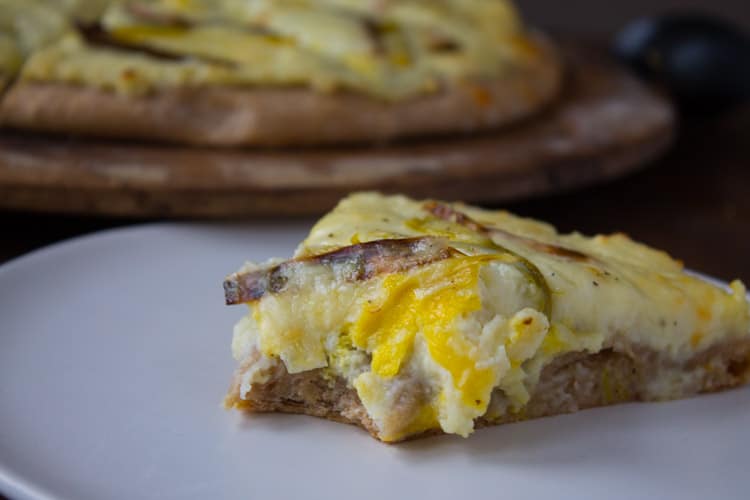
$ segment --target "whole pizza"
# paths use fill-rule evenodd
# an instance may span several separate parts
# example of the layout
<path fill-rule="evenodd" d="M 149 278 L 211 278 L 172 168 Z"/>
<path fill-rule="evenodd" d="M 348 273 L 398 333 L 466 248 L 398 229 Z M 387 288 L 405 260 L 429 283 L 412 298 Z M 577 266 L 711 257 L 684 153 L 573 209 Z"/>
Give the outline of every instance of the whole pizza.
<path fill-rule="evenodd" d="M 0 124 L 24 130 L 222 146 L 285 146 L 387 141 L 407 137 L 471 132 L 498 127 L 528 117 L 553 101 L 561 88 L 562 64 L 552 43 L 522 23 L 512 3 L 506 0 L 159 0 L 86 1 L 0 0 L 0 34 L 0 85 L 6 88 L 0 106 Z"/>

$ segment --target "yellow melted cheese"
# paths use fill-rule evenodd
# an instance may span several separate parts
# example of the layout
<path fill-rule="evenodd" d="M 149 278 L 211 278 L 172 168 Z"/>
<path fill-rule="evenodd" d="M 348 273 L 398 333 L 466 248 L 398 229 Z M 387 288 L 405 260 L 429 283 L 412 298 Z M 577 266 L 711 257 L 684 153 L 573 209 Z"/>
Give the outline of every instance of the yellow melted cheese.
<path fill-rule="evenodd" d="M 4 77 L 9 78 L 15 76 L 21 68 L 26 58 L 58 41 L 66 34 L 73 32 L 73 22 L 91 22 L 97 20 L 112 0 L 0 0 L 0 78 Z"/>
<path fill-rule="evenodd" d="M 486 258 L 469 257 L 458 259 L 451 259 L 408 274 L 395 274 L 387 276 L 382 282 L 384 293 L 382 301 L 367 305 L 359 316 L 350 333 L 354 346 L 372 353 L 371 371 L 384 379 L 397 375 L 412 352 L 416 335 L 422 334 L 430 355 L 435 362 L 450 373 L 455 387 L 461 394 L 464 405 L 486 408 L 490 392 L 495 384 L 497 375 L 493 366 L 478 368 L 480 353 L 472 340 L 466 337 L 456 323 L 463 316 L 479 310 L 481 303 L 477 287 L 480 265 L 487 262 Z"/>
<path fill-rule="evenodd" d="M 360 1 L 333 0 L 310 2 L 298 0 L 196 0 L 186 1 L 164 0 L 114 1 L 102 18 L 103 25 L 111 37 L 131 48 L 117 50 L 81 42 L 67 47 L 63 58 L 56 46 L 37 52 L 24 67 L 22 77 L 29 80 L 56 81 L 94 86 L 123 93 L 141 93 L 176 85 L 308 85 L 318 90 L 329 91 L 339 88 L 354 90 L 385 99 L 398 99 L 436 90 L 442 84 L 462 79 L 495 78 L 514 65 L 522 65 L 537 57 L 533 41 L 526 37 L 513 7 L 507 0 L 438 0 L 427 2 L 416 0 Z M 200 67 L 186 76 L 174 62 L 138 52 L 139 47 L 160 51 Z M 162 72 L 154 70 L 155 63 L 166 67 Z"/>
<path fill-rule="evenodd" d="M 235 335 L 235 357 L 243 360 L 254 345 L 267 360 L 280 359 L 291 373 L 322 368 L 349 381 L 386 441 L 392 441 L 439 426 L 445 432 L 469 435 L 477 417 L 495 418 L 508 411 L 522 414 L 543 367 L 557 356 L 571 352 L 594 352 L 618 344 L 655 350 L 679 363 L 714 344 L 750 335 L 750 314 L 743 284 L 734 281 L 729 292 L 683 273 L 681 264 L 664 254 L 619 235 L 588 238 L 578 234 L 560 235 L 551 226 L 503 212 L 492 212 L 459 205 L 452 205 L 476 221 L 503 231 L 486 235 L 449 220 L 438 219 L 420 202 L 403 197 L 367 193 L 350 196 L 314 227 L 298 250 L 297 257 L 313 255 L 361 241 L 430 235 L 446 238 L 459 253 L 453 257 L 402 272 L 387 274 L 358 282 L 341 281 L 336 272 L 324 266 L 299 265 L 287 290 L 266 296 L 251 305 L 253 318 L 243 320 Z M 673 388 L 664 384 L 651 387 L 650 398 L 669 398 Z M 603 379 L 604 396 L 614 398 L 623 388 Z M 264 379 L 262 369 L 247 375 L 246 391 Z M 585 259 L 550 250 L 550 245 L 580 253 Z M 506 403 L 498 407 L 498 395 Z"/>
<path fill-rule="evenodd" d="M 0 0 L 0 77 L 4 76 L 10 78 L 18 72 L 25 58 L 30 54 L 56 40 L 64 33 L 71 29 L 65 4 L 38 0 Z"/>
<path fill-rule="evenodd" d="M 453 206 L 478 222 L 505 231 L 490 236 L 474 232 L 459 224 L 434 217 L 424 209 L 424 203 L 399 196 L 385 197 L 371 192 L 344 199 L 337 208 L 318 222 L 297 252 L 298 256 L 317 253 L 350 244 L 348 238 L 353 232 L 363 242 L 386 237 L 442 236 L 463 245 L 463 251 L 486 252 L 487 241 L 523 256 L 540 271 L 549 287 L 553 299 L 551 317 L 574 332 L 602 333 L 618 329 L 637 339 L 640 343 L 661 351 L 666 349 L 676 356 L 692 354 L 696 343 L 705 346 L 726 335 L 746 335 L 750 321 L 743 285 L 738 280 L 732 283 L 730 293 L 683 272 L 683 265 L 663 252 L 633 241 L 623 234 L 601 235 L 591 238 L 575 233 L 561 236 L 550 225 L 518 217 L 503 211 L 488 211 L 459 204 Z M 557 246 L 592 257 L 585 261 L 577 261 L 539 249 L 539 244 Z M 616 308 L 599 306 L 601 304 L 617 304 Z M 472 250 L 463 243 L 474 245 Z"/>

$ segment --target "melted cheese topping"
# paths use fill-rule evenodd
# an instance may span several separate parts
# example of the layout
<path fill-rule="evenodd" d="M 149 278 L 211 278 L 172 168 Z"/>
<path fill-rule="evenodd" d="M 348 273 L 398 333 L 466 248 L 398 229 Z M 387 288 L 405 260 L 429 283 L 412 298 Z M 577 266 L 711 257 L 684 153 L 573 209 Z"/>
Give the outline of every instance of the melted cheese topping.
<path fill-rule="evenodd" d="M 680 363 L 718 342 L 750 335 L 750 314 L 743 284 L 735 281 L 728 292 L 682 272 L 682 265 L 664 253 L 634 242 L 623 235 L 585 237 L 579 234 L 560 235 L 551 226 L 503 212 L 492 212 L 459 205 L 451 206 L 491 229 L 487 233 L 434 215 L 422 202 L 368 193 L 351 196 L 317 224 L 297 251 L 297 257 L 314 255 L 358 241 L 431 235 L 448 239 L 459 254 L 443 261 L 358 282 L 342 281 L 331 268 L 306 264 L 295 269 L 295 282 L 281 293 L 267 295 L 251 305 L 253 313 L 235 333 L 235 357 L 243 360 L 253 345 L 266 359 L 280 359 L 291 373 L 323 367 L 351 383 L 386 442 L 439 426 L 445 432 L 469 435 L 478 416 L 496 417 L 503 411 L 521 412 L 544 366 L 555 357 L 570 352 L 595 352 L 617 344 L 654 350 Z M 670 387 L 652 386 L 653 398 L 669 398 Z M 491 405 L 495 393 L 502 394 L 505 407 Z M 264 379 L 249 376 L 246 392 Z"/>
<path fill-rule="evenodd" d="M 96 86 L 125 93 L 142 93 L 178 83 L 188 85 L 308 85 L 319 90 L 350 89 L 385 99 L 398 99 L 436 90 L 444 83 L 469 78 L 496 78 L 504 71 L 539 57 L 534 42 L 525 36 L 514 8 L 507 0 L 437 0 L 426 2 L 419 0 L 322 0 L 314 2 L 299 0 L 131 0 L 114 2 L 102 18 L 103 26 L 111 38 L 129 48 L 116 50 L 83 42 L 68 45 L 63 54 L 57 46 L 38 52 L 24 68 L 23 77 L 30 80 L 57 81 Z M 201 67 L 185 77 L 173 61 L 153 57 L 137 48 L 154 50 Z M 154 63 L 168 67 L 162 72 L 154 71 Z"/>
<path fill-rule="evenodd" d="M 48 44 L 70 28 L 66 15 L 59 5 L 53 4 L 39 0 L 0 0 L 0 75 L 14 76 L 20 68 L 23 61 L 30 53 Z"/>
<path fill-rule="evenodd" d="M 432 401 L 428 399 L 415 410 L 417 422 L 411 422 L 401 432 L 414 432 L 417 427 L 430 428 L 439 420 L 451 432 L 468 433 L 460 425 L 466 418 L 459 419 L 459 428 L 448 420 L 452 412 L 470 413 L 470 420 L 485 412 L 493 387 L 497 384 L 503 364 L 486 360 L 487 354 L 496 355 L 500 344 L 498 336 L 481 346 L 460 321 L 482 309 L 478 290 L 479 268 L 487 259 L 467 257 L 440 262 L 411 273 L 389 275 L 383 281 L 383 295 L 381 299 L 365 307 L 353 327 L 351 333 L 353 345 L 372 354 L 371 371 L 353 380 L 365 407 L 377 413 L 384 399 L 379 395 L 383 387 L 388 387 L 388 381 L 399 374 L 413 353 L 417 336 L 425 344 L 427 353 L 438 369 L 444 370 L 448 375 L 444 380 L 451 385 L 432 388 L 437 397 Z M 384 439 L 403 437 L 400 432 L 384 435 Z"/>
<path fill-rule="evenodd" d="M 4 81 L 9 82 L 20 70 L 25 60 L 29 56 L 61 39 L 64 35 L 73 31 L 73 21 L 90 22 L 99 17 L 111 0 L 57 0 L 53 2 L 46 0 L 0 0 L 0 90 L 2 90 Z"/>

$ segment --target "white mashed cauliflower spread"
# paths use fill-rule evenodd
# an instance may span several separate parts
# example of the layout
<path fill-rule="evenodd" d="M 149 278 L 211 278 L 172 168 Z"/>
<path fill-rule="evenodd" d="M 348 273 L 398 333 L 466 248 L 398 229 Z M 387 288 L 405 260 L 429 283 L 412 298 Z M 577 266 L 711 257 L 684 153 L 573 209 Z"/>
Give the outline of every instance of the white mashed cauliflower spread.
<path fill-rule="evenodd" d="M 548 225 L 502 212 L 492 212 L 460 205 L 443 205 L 464 214 L 473 223 L 437 216 L 433 206 L 398 196 L 360 194 L 349 197 L 317 224 L 298 250 L 296 257 L 316 255 L 349 245 L 381 239 L 429 236 L 446 239 L 457 252 L 450 258 L 358 281 L 344 280 L 327 266 L 302 265 L 295 269 L 295 281 L 278 293 L 268 293 L 250 305 L 250 314 L 237 324 L 233 345 L 234 357 L 261 356 L 243 380 L 241 398 L 257 383 L 265 383 L 272 367 L 281 362 L 291 374 L 318 368 L 345 379 L 355 390 L 386 442 L 432 428 L 466 436 L 473 431 L 474 420 L 490 411 L 493 394 L 502 394 L 506 411 L 522 411 L 543 367 L 554 358 L 568 352 L 597 352 L 618 343 L 656 350 L 680 362 L 720 341 L 750 334 L 750 315 L 743 285 L 736 280 L 728 292 L 683 273 L 682 265 L 664 253 L 634 242 L 622 234 L 589 238 L 576 233 L 562 236 Z M 654 387 L 653 398 L 668 397 L 669 388 Z M 477 230 L 472 223 L 490 230 Z"/>

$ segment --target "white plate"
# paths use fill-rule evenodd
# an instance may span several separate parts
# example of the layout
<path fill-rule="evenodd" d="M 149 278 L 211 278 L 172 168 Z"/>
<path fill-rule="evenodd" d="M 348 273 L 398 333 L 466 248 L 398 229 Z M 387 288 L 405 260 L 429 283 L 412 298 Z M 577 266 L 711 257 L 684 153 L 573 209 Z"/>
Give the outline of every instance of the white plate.
<path fill-rule="evenodd" d="M 223 305 L 222 278 L 246 260 L 289 255 L 307 229 L 298 224 L 286 226 L 250 226 L 154 225 L 111 231 L 66 242 L 34 253 L 0 267 L 0 490 L 18 499 L 234 499 L 315 498 L 338 499 L 441 498 L 604 498 L 747 499 L 750 483 L 747 461 L 750 448 L 750 390 L 744 389 L 672 403 L 627 405 L 482 430 L 468 439 L 440 437 L 394 446 L 379 444 L 357 428 L 306 417 L 276 415 L 247 418 L 219 407 L 234 365 L 230 355 L 231 327 L 245 311 Z"/>

